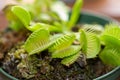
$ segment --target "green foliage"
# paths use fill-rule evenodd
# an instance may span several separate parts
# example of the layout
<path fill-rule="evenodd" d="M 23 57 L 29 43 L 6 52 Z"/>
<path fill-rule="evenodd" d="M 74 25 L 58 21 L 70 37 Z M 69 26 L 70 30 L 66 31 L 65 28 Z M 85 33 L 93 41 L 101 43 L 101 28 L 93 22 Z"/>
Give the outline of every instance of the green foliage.
<path fill-rule="evenodd" d="M 71 33 L 72 34 L 66 34 L 58 38 L 52 45 L 49 49 L 50 52 L 53 52 L 57 50 L 61 50 L 68 47 L 72 44 L 75 39 L 75 35 Z"/>
<path fill-rule="evenodd" d="M 73 45 L 71 46 L 66 48 L 62 50 L 54 51 L 56 52 L 52 53 L 52 58 L 62 58 L 70 56 L 75 54 L 80 51 L 81 47 L 78 45 Z"/>
<path fill-rule="evenodd" d="M 24 26 L 20 20 L 15 16 L 11 10 L 11 8 L 14 6 L 10 5 L 6 7 L 3 9 L 3 10 L 9 23 L 10 23 L 9 27 L 14 30 L 17 31 L 22 30 L 20 29 L 24 29 Z"/>
<path fill-rule="evenodd" d="M 31 17 L 28 11 L 23 8 L 19 6 L 13 6 L 12 9 L 11 9 L 15 16 L 16 15 L 17 16 L 19 20 L 23 23 L 25 27 L 29 26 L 31 19 Z"/>
<path fill-rule="evenodd" d="M 80 43 L 82 47 L 82 50 L 85 51 L 87 50 L 87 37 L 84 30 L 80 30 Z"/>
<path fill-rule="evenodd" d="M 107 46 L 106 48 L 105 46 L 105 48 L 99 55 L 100 58 L 105 64 L 113 66 L 119 66 L 120 64 L 120 50 L 114 47 Z"/>
<path fill-rule="evenodd" d="M 61 61 L 62 64 L 68 66 L 75 62 L 80 56 L 80 53 L 79 52 L 75 54 L 65 58 Z"/>
<path fill-rule="evenodd" d="M 51 32 L 59 32 L 63 31 L 59 28 L 58 28 L 55 26 L 43 23 L 37 23 L 29 27 L 30 32 L 31 31 L 35 31 L 41 28 L 43 28 L 49 30 Z"/>
<path fill-rule="evenodd" d="M 70 17 L 70 21 L 69 19 L 68 26 L 69 28 L 73 27 L 76 23 L 79 17 L 80 12 L 83 2 L 83 0 L 76 0 L 76 1 L 73 7 L 72 11 L 72 15 Z"/>
<path fill-rule="evenodd" d="M 24 25 L 18 20 L 17 22 L 13 21 L 9 22 L 12 24 L 10 24 L 10 28 L 16 31 L 23 30 L 24 29 Z"/>
<path fill-rule="evenodd" d="M 107 46 L 113 46 L 117 48 L 118 47 L 119 49 L 120 45 L 120 40 L 114 37 L 115 36 L 107 35 L 103 35 L 102 34 L 101 39 L 105 44 Z"/>
<path fill-rule="evenodd" d="M 95 58 L 99 52 L 100 50 L 100 46 L 101 48 L 100 44 L 100 40 L 99 39 L 95 34 L 91 33 L 86 33 L 82 30 L 79 32 L 81 32 L 80 43 L 81 43 L 83 52 L 86 54 L 87 58 Z"/>
<path fill-rule="evenodd" d="M 30 26 L 29 25 L 31 20 L 30 13 L 26 10 L 23 8 L 19 6 L 13 6 L 12 9 L 13 14 L 14 12 L 14 16 L 15 14 L 17 18 L 18 16 L 18 18 L 24 25 L 27 29 L 31 31 L 35 31 L 41 28 L 43 28 L 47 29 L 52 32 L 53 31 L 60 32 L 61 31 L 60 27 L 59 29 L 55 26 L 43 23 L 36 23 Z M 15 26 L 17 27 L 16 24 Z"/>
<path fill-rule="evenodd" d="M 106 25 L 105 28 L 105 29 L 102 35 L 109 35 L 114 37 L 115 38 L 120 39 L 120 27 L 116 24 L 108 24 L 110 25 Z"/>
<path fill-rule="evenodd" d="M 95 33 L 96 34 L 100 34 L 104 31 L 104 27 L 100 25 L 96 24 L 87 24 L 83 25 L 81 29 L 85 30 L 87 32 Z"/>
<path fill-rule="evenodd" d="M 105 48 L 100 54 L 99 56 L 102 61 L 106 64 L 108 64 L 114 66 L 119 66 L 120 64 L 120 49 L 119 51 L 120 43 L 120 29 L 118 25 L 112 24 L 110 24 L 106 26 L 105 30 L 102 35 L 101 38 L 101 39 L 105 44 L 106 47 Z"/>
<path fill-rule="evenodd" d="M 48 28 L 52 31 L 60 32 L 65 29 L 66 30 L 71 30 L 71 29 L 75 24 L 78 18 L 80 9 L 82 5 L 82 0 L 77 0 L 73 8 L 71 18 L 70 16 L 70 21 L 68 21 L 68 11 L 69 11 L 67 7 L 63 8 L 63 6 L 66 4 L 61 3 L 63 2 L 57 1 L 51 0 L 53 1 L 46 0 L 42 1 L 44 0 L 35 0 L 34 5 L 29 5 L 26 7 L 24 6 L 26 9 L 23 8 L 19 6 L 13 6 L 11 10 L 14 15 L 18 18 L 21 23 L 19 24 L 23 24 L 28 30 L 33 31 L 38 30 L 39 26 L 41 27 L 41 23 L 37 23 L 33 25 L 30 26 L 31 18 L 29 11 L 30 13 L 31 11 L 31 16 L 32 14 L 35 18 L 36 19 L 32 18 L 35 20 L 41 21 L 42 22 L 43 20 L 43 23 L 45 18 L 46 20 L 46 16 L 41 14 L 45 14 L 47 15 L 47 19 L 49 18 L 52 24 L 56 21 L 60 23 L 61 24 L 59 28 L 59 29 L 54 26 L 50 25 L 53 27 Z M 20 29 L 18 28 L 21 26 L 16 26 L 16 23 L 14 24 L 15 26 L 13 28 L 17 29 L 16 28 Z M 63 11 L 56 9 L 58 7 L 60 9 L 64 10 Z M 70 29 L 68 26 L 68 28 L 64 28 L 67 27 L 67 22 L 69 27 L 70 25 Z M 42 6 L 43 7 L 45 8 L 43 10 Z M 61 4 L 60 6 L 57 4 Z M 17 24 L 18 25 L 18 23 L 16 20 Z M 29 10 L 26 10 L 27 8 Z M 42 7 L 40 7 L 41 5 Z M 43 18 L 44 16 L 44 20 Z"/>
<path fill-rule="evenodd" d="M 119 59 L 120 53 L 120 49 L 119 51 L 120 43 L 120 28 L 118 25 L 114 24 L 110 24 L 105 26 L 105 29 L 104 29 L 99 25 L 84 25 L 80 31 L 80 35 L 79 32 L 73 32 L 72 29 L 75 25 L 79 17 L 80 12 L 83 2 L 83 0 L 76 0 L 72 10 L 72 15 L 70 16 L 70 20 L 68 20 L 68 11 L 69 11 L 66 6 L 65 8 L 64 5 L 62 2 L 55 0 L 35 0 L 34 4 L 27 6 L 27 10 L 22 7 L 18 6 L 14 6 L 9 8 L 12 10 L 8 11 L 8 10 L 5 11 L 9 21 L 11 20 L 10 24 L 13 29 L 18 30 L 22 29 L 25 27 L 29 30 L 33 32 L 28 38 L 25 43 L 24 46 L 25 50 L 32 56 L 34 54 L 39 53 L 43 51 L 48 50 L 51 54 L 53 59 L 54 58 L 60 58 L 64 59 L 60 62 L 64 65 L 68 66 L 75 62 L 80 56 L 80 52 L 81 52 L 85 53 L 87 58 L 94 58 L 98 55 L 103 62 L 107 64 L 116 66 L 120 65 L 120 57 Z M 101 50 L 101 45 L 102 41 L 105 45 L 102 45 L 106 48 L 102 49 Z M 60 5 L 57 4 L 62 4 Z M 32 19 L 31 17 L 32 14 Z M 100 54 L 98 53 L 101 52 Z M 58 8 L 59 6 L 59 10 Z M 77 45 L 76 43 L 77 41 Z"/>
<path fill-rule="evenodd" d="M 28 38 L 25 43 L 25 49 L 29 54 L 30 55 L 34 54 L 38 52 L 40 52 L 44 50 L 50 46 L 52 44 L 49 43 L 50 39 L 50 35 L 48 30 L 42 29 L 40 29 L 36 31 L 31 34 Z"/>

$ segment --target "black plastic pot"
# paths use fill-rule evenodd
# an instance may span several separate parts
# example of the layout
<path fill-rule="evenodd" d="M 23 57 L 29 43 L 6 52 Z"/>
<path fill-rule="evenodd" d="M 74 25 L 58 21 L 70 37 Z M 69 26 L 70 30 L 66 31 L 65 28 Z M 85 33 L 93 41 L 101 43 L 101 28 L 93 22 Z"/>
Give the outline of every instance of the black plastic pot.
<path fill-rule="evenodd" d="M 80 16 L 79 21 L 78 19 L 78 23 L 83 24 L 85 23 L 92 24 L 94 23 L 99 24 L 104 26 L 105 25 L 112 22 L 117 23 L 116 21 L 111 18 L 101 15 L 97 14 L 94 14 L 90 12 L 83 11 Z M 95 79 L 92 80 L 116 80 L 120 75 L 120 67 L 118 67 L 114 69 L 108 73 L 101 76 Z M 15 78 L 7 73 L 1 68 L 0 69 L 0 74 L 3 76 L 4 80 L 19 80 Z"/>

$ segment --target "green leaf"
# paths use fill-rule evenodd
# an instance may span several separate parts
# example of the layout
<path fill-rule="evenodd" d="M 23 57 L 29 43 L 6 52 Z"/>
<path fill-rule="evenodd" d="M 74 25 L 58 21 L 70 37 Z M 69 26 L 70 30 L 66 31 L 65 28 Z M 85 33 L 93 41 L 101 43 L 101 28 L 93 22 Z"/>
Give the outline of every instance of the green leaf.
<path fill-rule="evenodd" d="M 65 58 L 61 61 L 62 64 L 68 66 L 72 64 L 80 57 L 80 53 L 77 53 L 75 54 Z"/>
<path fill-rule="evenodd" d="M 24 29 L 24 28 L 23 24 L 19 21 L 15 22 L 17 21 L 12 21 L 11 19 L 11 24 L 9 25 L 12 30 L 18 31 Z"/>
<path fill-rule="evenodd" d="M 80 51 L 81 47 L 78 45 L 73 46 L 75 45 L 71 46 L 62 50 L 54 51 L 56 52 L 52 53 L 52 58 L 62 58 L 70 56 L 75 54 Z"/>
<path fill-rule="evenodd" d="M 41 28 L 43 28 L 49 30 L 51 32 L 59 32 L 63 31 L 59 28 L 58 28 L 55 26 L 43 23 L 37 23 L 33 25 L 28 27 L 29 30 L 31 31 L 35 31 Z"/>
<path fill-rule="evenodd" d="M 49 49 L 50 52 L 55 52 L 53 51 L 61 50 L 68 47 L 72 44 L 75 39 L 75 35 L 73 34 L 66 34 L 64 35 L 63 35 L 56 40 Z"/>
<path fill-rule="evenodd" d="M 13 6 L 11 10 L 14 14 L 15 15 L 19 18 L 19 20 L 23 23 L 25 27 L 29 26 L 31 19 L 31 17 L 28 11 L 23 8 L 19 6 Z"/>
<path fill-rule="evenodd" d="M 107 46 L 113 46 L 117 48 L 118 47 L 119 49 L 120 45 L 120 40 L 111 35 L 103 35 L 102 34 L 101 39 L 105 44 Z"/>
<path fill-rule="evenodd" d="M 80 32 L 80 43 L 82 47 L 82 50 L 85 51 L 87 50 L 87 37 L 84 30 L 81 29 Z"/>
<path fill-rule="evenodd" d="M 101 47 L 100 44 L 100 40 L 99 39 L 95 34 L 91 33 L 85 33 L 82 29 L 81 32 L 80 36 L 81 36 L 80 38 L 80 42 L 82 46 L 82 51 L 86 54 L 87 58 L 92 58 L 96 57 L 99 52 L 101 48 L 99 47 Z"/>
<path fill-rule="evenodd" d="M 110 24 L 105 26 L 106 27 L 102 35 L 109 35 L 114 37 L 118 39 L 120 39 L 120 27 L 117 25 L 113 24 Z"/>
<path fill-rule="evenodd" d="M 119 51 L 120 43 L 120 29 L 118 25 L 114 24 L 108 24 L 110 25 L 106 25 L 105 31 L 103 33 L 101 37 L 101 39 L 105 44 L 106 45 L 105 49 L 101 52 L 99 56 L 104 63 L 107 64 L 114 66 L 119 66 L 120 64 L 120 57 L 119 59 L 120 53 L 120 49 Z"/>
<path fill-rule="evenodd" d="M 100 58 L 105 64 L 113 66 L 120 66 L 120 50 L 114 47 L 110 47 L 109 46 L 105 47 L 105 48 L 99 55 Z"/>
<path fill-rule="evenodd" d="M 82 5 L 83 5 L 83 0 L 76 0 L 76 1 L 73 7 L 72 11 L 72 15 L 70 16 L 70 20 L 68 24 L 68 27 L 71 28 L 75 25 L 79 17 Z"/>
<path fill-rule="evenodd" d="M 13 6 L 14 5 L 9 5 L 3 9 L 5 15 L 10 24 L 9 23 L 9 27 L 13 30 L 17 31 L 21 30 L 25 28 L 22 22 L 15 16 L 11 10 L 11 9 Z"/>
<path fill-rule="evenodd" d="M 30 55 L 40 52 L 46 49 L 51 45 L 50 40 L 50 35 L 48 31 L 49 30 L 42 29 L 40 29 L 36 31 L 31 34 L 28 38 L 25 43 L 25 49 L 29 54 Z"/>
<path fill-rule="evenodd" d="M 105 26 L 106 27 L 105 30 L 102 34 L 100 38 L 101 38 L 101 42 L 102 40 L 105 45 L 109 45 L 110 47 L 110 45 L 114 46 L 118 46 L 119 48 L 120 44 L 120 29 L 118 25 L 114 24 L 110 24 Z"/>
<path fill-rule="evenodd" d="M 40 25 L 40 23 L 36 23 L 30 26 L 29 27 L 28 29 L 33 32 L 42 28 L 46 29 L 45 28 L 45 27 Z"/>
<path fill-rule="evenodd" d="M 58 39 L 62 36 L 64 35 L 62 34 L 53 34 L 55 35 L 51 35 L 50 38 L 50 42 L 55 43 L 57 39 Z"/>
<path fill-rule="evenodd" d="M 81 28 L 87 32 L 95 33 L 96 34 L 100 34 L 104 31 L 104 27 L 100 25 L 96 24 L 86 24 L 81 27 Z"/>

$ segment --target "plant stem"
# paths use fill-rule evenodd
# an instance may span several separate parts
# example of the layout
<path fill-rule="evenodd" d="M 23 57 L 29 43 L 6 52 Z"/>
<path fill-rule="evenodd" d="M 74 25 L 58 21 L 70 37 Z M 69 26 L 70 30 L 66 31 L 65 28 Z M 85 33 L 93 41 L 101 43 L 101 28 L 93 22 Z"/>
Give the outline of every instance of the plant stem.
<path fill-rule="evenodd" d="M 79 17 L 79 16 L 81 9 L 81 8 L 83 4 L 83 0 L 76 0 L 76 1 L 73 7 L 71 16 L 70 17 L 70 21 L 68 23 L 68 28 L 71 29 L 76 23 Z"/>

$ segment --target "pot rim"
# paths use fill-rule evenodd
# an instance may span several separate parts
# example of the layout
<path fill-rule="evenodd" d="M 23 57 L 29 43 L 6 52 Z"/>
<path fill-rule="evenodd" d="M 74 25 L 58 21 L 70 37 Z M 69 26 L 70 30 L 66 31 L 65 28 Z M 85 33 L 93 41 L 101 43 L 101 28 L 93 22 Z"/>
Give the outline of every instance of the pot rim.
<path fill-rule="evenodd" d="M 120 66 L 119 66 L 113 69 L 114 69 L 107 73 L 99 77 L 96 78 L 92 80 L 103 80 L 103 79 L 106 80 L 106 79 L 108 76 L 111 76 L 111 77 L 117 75 L 119 73 L 119 75 L 118 76 L 116 76 L 117 78 L 120 75 Z M 114 73 L 114 74 L 113 74 Z M 108 79 L 107 79 L 108 80 Z"/>
<path fill-rule="evenodd" d="M 85 9 L 81 11 L 82 14 L 89 15 L 99 18 L 103 19 L 110 22 L 111 23 L 119 24 L 120 26 L 120 23 L 115 19 L 111 17 L 104 14 L 93 11 Z"/>

